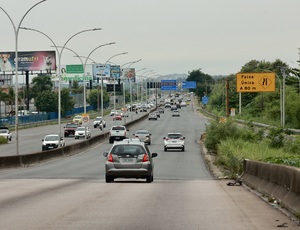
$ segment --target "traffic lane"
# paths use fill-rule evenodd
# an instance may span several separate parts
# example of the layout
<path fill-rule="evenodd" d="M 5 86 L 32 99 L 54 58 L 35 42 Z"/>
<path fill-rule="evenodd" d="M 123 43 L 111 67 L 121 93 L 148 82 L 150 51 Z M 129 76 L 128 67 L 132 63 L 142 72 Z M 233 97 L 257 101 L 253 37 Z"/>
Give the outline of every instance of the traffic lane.
<path fill-rule="evenodd" d="M 148 145 L 149 151 L 158 153 L 158 157 L 154 159 L 155 164 L 154 179 L 212 179 L 212 175 L 208 172 L 202 157 L 199 142 L 201 135 L 205 129 L 206 118 L 201 118 L 196 114 L 193 111 L 192 107 L 188 107 L 180 110 L 181 116 L 179 117 L 172 117 L 172 111 L 165 109 L 165 113 L 160 116 L 157 121 L 155 120 L 146 120 L 131 129 L 132 134 L 139 129 L 147 129 L 151 134 L 151 145 Z M 181 132 L 185 138 L 185 151 L 177 150 L 172 150 L 164 151 L 164 138 L 170 132 Z"/>
<path fill-rule="evenodd" d="M 42 140 L 46 134 L 54 134 L 58 133 L 59 127 L 57 123 L 53 125 L 42 126 L 25 129 L 20 129 L 18 133 L 19 139 L 19 154 L 22 155 L 38 152 L 42 150 Z M 137 113 L 131 112 L 128 117 L 127 117 L 121 121 L 113 121 L 113 118 L 107 114 L 104 118 L 106 121 L 106 127 L 102 131 L 98 128 L 93 128 L 93 121 L 92 118 L 89 122 L 89 127 L 91 131 L 91 135 L 95 136 L 109 131 L 111 126 L 115 125 L 124 125 L 125 122 L 129 122 L 138 118 L 146 114 L 144 113 Z M 0 156 L 11 156 L 17 154 L 16 141 L 16 134 L 13 130 L 12 134 L 14 139 L 6 144 L 0 145 Z M 79 139 L 75 140 L 75 138 L 71 136 L 72 137 L 66 137 L 65 140 L 66 145 L 74 144 L 85 139 Z M 64 135 L 64 128 L 65 124 L 61 124 L 62 129 L 61 134 Z"/>
<path fill-rule="evenodd" d="M 156 121 L 150 121 L 147 119 L 132 126 L 128 133 L 128 137 L 132 137 L 136 130 L 142 129 L 146 129 L 150 131 L 152 135 L 152 143 L 148 146 L 151 152 L 157 152 L 159 156 L 153 159 L 155 164 L 154 173 L 154 180 L 161 179 L 213 179 L 207 170 L 201 154 L 198 141 L 204 129 L 206 120 L 204 118 L 200 118 L 193 112 L 192 108 L 182 109 L 180 118 L 172 117 L 171 112 L 167 111 Z M 105 157 L 103 155 L 104 152 L 108 152 L 113 145 L 106 142 L 86 150 L 81 153 L 74 156 L 60 159 L 54 161 L 43 165 L 15 170 L 1 171 L 0 178 L 76 178 L 99 179 L 104 180 Z M 184 152 L 173 150 L 164 153 L 163 138 L 168 132 L 182 132 L 186 138 L 186 151 Z M 128 181 L 137 181 L 134 179 Z"/>
<path fill-rule="evenodd" d="M 2 229 L 11 230 L 21 229 L 25 230 L 38 229 L 48 230 L 53 229 L 71 230 L 92 229 L 104 229 L 108 230 L 123 229 L 164 229 L 168 230 L 197 229 L 216 230 L 214 229 L 231 230 L 275 229 L 284 222 L 287 228 L 295 230 L 300 228 L 297 224 L 293 222 L 286 216 L 250 192 L 242 186 L 226 186 L 226 181 L 210 180 L 160 180 L 150 184 L 146 183 L 121 182 L 108 184 L 101 180 L 71 179 L 58 179 L 54 180 L 44 179 L 25 179 L 23 180 L 1 180 L 0 190 L 5 192 L 0 193 L 0 220 Z"/>

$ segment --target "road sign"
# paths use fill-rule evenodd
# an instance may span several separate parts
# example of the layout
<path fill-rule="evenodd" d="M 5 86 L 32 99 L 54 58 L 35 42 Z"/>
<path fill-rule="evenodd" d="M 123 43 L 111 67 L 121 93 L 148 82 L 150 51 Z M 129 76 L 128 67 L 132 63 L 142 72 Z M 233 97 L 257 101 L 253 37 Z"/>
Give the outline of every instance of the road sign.
<path fill-rule="evenodd" d="M 236 76 L 236 91 L 239 92 L 274 92 L 275 90 L 275 73 L 238 73 Z"/>
<path fill-rule="evenodd" d="M 206 105 L 208 103 L 209 99 L 209 97 L 205 96 L 203 96 L 202 99 L 202 104 Z"/>
<path fill-rule="evenodd" d="M 177 84 L 177 80 L 161 80 L 161 90 L 176 90 L 178 89 Z"/>
<path fill-rule="evenodd" d="M 196 88 L 196 81 L 184 81 L 186 82 L 182 82 L 182 89 L 185 89 Z"/>
<path fill-rule="evenodd" d="M 82 121 L 84 126 L 88 125 L 89 121 L 89 114 L 82 114 Z"/>
<path fill-rule="evenodd" d="M 75 74 L 84 73 L 84 70 L 83 65 L 77 64 L 79 65 L 66 65 L 66 70 L 67 74 Z"/>

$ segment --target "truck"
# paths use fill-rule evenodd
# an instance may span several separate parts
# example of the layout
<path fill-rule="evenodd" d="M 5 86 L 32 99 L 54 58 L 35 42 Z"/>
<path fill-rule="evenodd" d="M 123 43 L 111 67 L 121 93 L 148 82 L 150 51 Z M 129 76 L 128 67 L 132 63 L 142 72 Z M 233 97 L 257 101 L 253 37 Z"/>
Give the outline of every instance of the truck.
<path fill-rule="evenodd" d="M 130 131 L 124 126 L 112 126 L 109 133 L 109 143 L 113 144 L 112 143 L 116 140 L 121 141 L 124 139 L 126 139 L 127 135 L 127 131 Z"/>
<path fill-rule="evenodd" d="M 79 126 L 79 124 L 77 123 L 67 123 L 65 127 L 64 128 L 64 137 L 75 136 L 75 131 Z"/>

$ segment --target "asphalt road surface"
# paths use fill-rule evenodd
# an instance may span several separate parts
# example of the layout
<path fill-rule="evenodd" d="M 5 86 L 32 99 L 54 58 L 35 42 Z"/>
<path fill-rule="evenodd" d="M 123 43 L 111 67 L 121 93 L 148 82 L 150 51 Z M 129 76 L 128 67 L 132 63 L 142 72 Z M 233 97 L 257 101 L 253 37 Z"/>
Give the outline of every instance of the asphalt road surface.
<path fill-rule="evenodd" d="M 184 229 L 229 230 L 277 229 L 284 225 L 289 229 L 299 229 L 299 226 L 285 215 L 242 186 L 226 186 L 227 181 L 214 179 L 205 167 L 198 142 L 201 134 L 204 130 L 207 119 L 195 113 L 192 105 L 186 108 L 182 108 L 180 117 L 171 117 L 171 111 L 166 111 L 158 121 L 143 121 L 130 129 L 130 136 L 138 129 L 148 129 L 152 134 L 152 144 L 148 147 L 151 151 L 160 154 L 155 159 L 154 183 L 147 183 L 143 180 L 127 179 L 117 179 L 112 183 L 105 183 L 104 176 L 104 167 L 105 159 L 102 154 L 110 149 L 111 144 L 105 143 L 94 147 L 74 156 L 52 161 L 35 167 L 5 170 L 0 170 L 0 229 L 11 230 L 48 230 L 61 229 L 65 230 L 100 229 L 147 229 L 151 230 L 160 229 L 180 230 Z M 186 151 L 163 151 L 163 137 L 169 132 L 182 132 L 186 139 Z"/>

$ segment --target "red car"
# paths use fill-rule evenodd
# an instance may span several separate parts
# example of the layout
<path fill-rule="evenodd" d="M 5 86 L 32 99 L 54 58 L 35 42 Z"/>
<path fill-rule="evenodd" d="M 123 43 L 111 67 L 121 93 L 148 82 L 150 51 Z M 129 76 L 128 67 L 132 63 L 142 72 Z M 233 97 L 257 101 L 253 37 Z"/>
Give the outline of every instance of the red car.
<path fill-rule="evenodd" d="M 115 114 L 117 115 L 113 116 L 113 120 L 122 120 L 122 116 L 119 114 Z"/>

